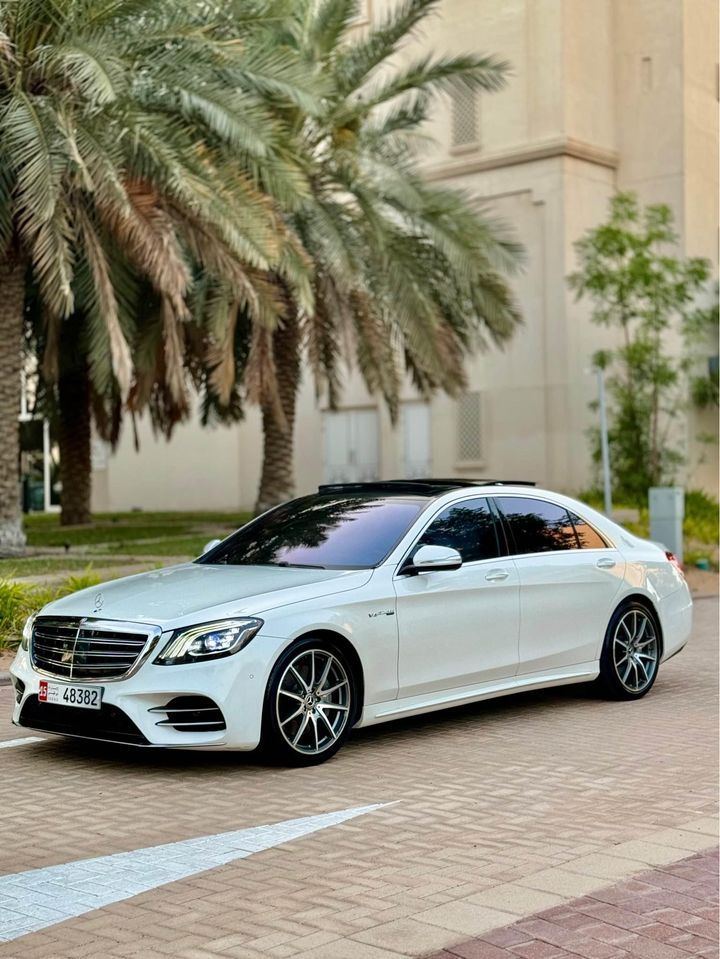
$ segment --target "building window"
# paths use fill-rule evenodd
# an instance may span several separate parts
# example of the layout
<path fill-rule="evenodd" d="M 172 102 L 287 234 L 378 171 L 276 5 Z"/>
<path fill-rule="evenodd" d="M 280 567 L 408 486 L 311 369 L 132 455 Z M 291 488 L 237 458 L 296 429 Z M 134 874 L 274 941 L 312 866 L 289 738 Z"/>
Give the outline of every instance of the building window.
<path fill-rule="evenodd" d="M 431 429 L 430 408 L 428 403 L 417 401 L 403 402 L 400 411 L 400 423 L 402 450 L 401 474 L 403 478 L 410 479 L 425 478 L 432 475 L 431 439 Z"/>
<path fill-rule="evenodd" d="M 480 392 L 470 392 L 463 395 L 458 402 L 457 458 L 459 463 L 471 465 L 480 464 L 483 458 L 482 411 L 481 396 Z"/>
<path fill-rule="evenodd" d="M 333 412 L 324 412 L 323 417 L 324 451 L 323 456 L 323 475 L 325 483 L 364 482 L 378 480 L 380 476 L 380 452 L 378 414 L 376 409 L 355 409 Z"/>
<path fill-rule="evenodd" d="M 467 149 L 479 146 L 479 104 L 477 92 L 471 90 L 463 89 L 453 93 L 451 110 L 452 124 L 452 148 Z"/>

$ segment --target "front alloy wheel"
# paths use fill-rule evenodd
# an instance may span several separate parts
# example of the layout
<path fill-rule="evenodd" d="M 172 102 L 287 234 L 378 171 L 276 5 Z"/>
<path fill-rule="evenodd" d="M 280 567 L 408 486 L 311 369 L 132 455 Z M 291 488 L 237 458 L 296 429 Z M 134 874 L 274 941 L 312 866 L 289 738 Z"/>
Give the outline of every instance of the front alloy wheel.
<path fill-rule="evenodd" d="M 265 718 L 265 743 L 274 755 L 295 765 L 309 765 L 324 761 L 337 751 L 349 732 L 354 702 L 352 674 L 340 650 L 316 641 L 306 640 L 286 651 L 274 669 L 268 688 Z"/>
<path fill-rule="evenodd" d="M 607 691 L 616 698 L 632 699 L 641 697 L 649 691 L 656 679 L 660 657 L 660 646 L 657 623 L 654 616 L 646 607 L 638 603 L 629 603 L 617 610 L 610 621 L 606 635 L 601 662 L 601 682 Z"/>

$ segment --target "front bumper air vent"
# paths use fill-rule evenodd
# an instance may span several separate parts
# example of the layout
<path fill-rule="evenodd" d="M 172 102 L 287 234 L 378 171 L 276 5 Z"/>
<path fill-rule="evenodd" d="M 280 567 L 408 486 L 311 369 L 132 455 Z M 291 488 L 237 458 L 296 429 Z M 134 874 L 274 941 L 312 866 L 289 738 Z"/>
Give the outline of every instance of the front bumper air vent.
<path fill-rule="evenodd" d="M 149 712 L 166 716 L 156 721 L 156 725 L 162 727 L 171 727 L 180 732 L 207 732 L 220 731 L 226 729 L 226 724 L 221 710 L 210 698 L 196 695 L 177 696 L 162 707 L 152 707 Z"/>
<path fill-rule="evenodd" d="M 17 702 L 19 704 L 22 700 L 25 690 L 25 686 L 24 682 L 15 676 L 11 675 L 11 678 L 15 693 L 16 704 Z"/>

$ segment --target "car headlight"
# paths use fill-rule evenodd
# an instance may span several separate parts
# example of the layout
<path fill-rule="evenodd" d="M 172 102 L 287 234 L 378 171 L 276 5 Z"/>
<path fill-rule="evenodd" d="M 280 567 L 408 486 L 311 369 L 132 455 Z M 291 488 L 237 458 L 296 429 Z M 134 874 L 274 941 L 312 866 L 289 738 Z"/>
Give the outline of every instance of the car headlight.
<path fill-rule="evenodd" d="M 234 654 L 246 646 L 257 633 L 263 624 L 262 619 L 252 618 L 241 618 L 208 623 L 176 631 L 169 642 L 155 660 L 156 665 L 169 665 L 194 662 L 224 657 Z"/>
<path fill-rule="evenodd" d="M 27 619 L 24 625 L 22 633 L 21 646 L 22 649 L 27 651 L 29 648 L 30 641 L 32 637 L 33 626 L 37 614 L 32 614 Z"/>

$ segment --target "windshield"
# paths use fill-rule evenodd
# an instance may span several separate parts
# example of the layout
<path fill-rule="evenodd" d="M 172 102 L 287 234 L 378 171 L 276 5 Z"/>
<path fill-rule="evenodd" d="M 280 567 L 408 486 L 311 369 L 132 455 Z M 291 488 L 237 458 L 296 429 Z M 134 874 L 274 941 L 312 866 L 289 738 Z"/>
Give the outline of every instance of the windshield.
<path fill-rule="evenodd" d="M 425 498 L 369 495 L 314 494 L 282 505 L 246 525 L 196 562 L 206 564 L 249 565 L 267 565 L 342 569 L 375 567 L 383 561 L 427 504 Z"/>

